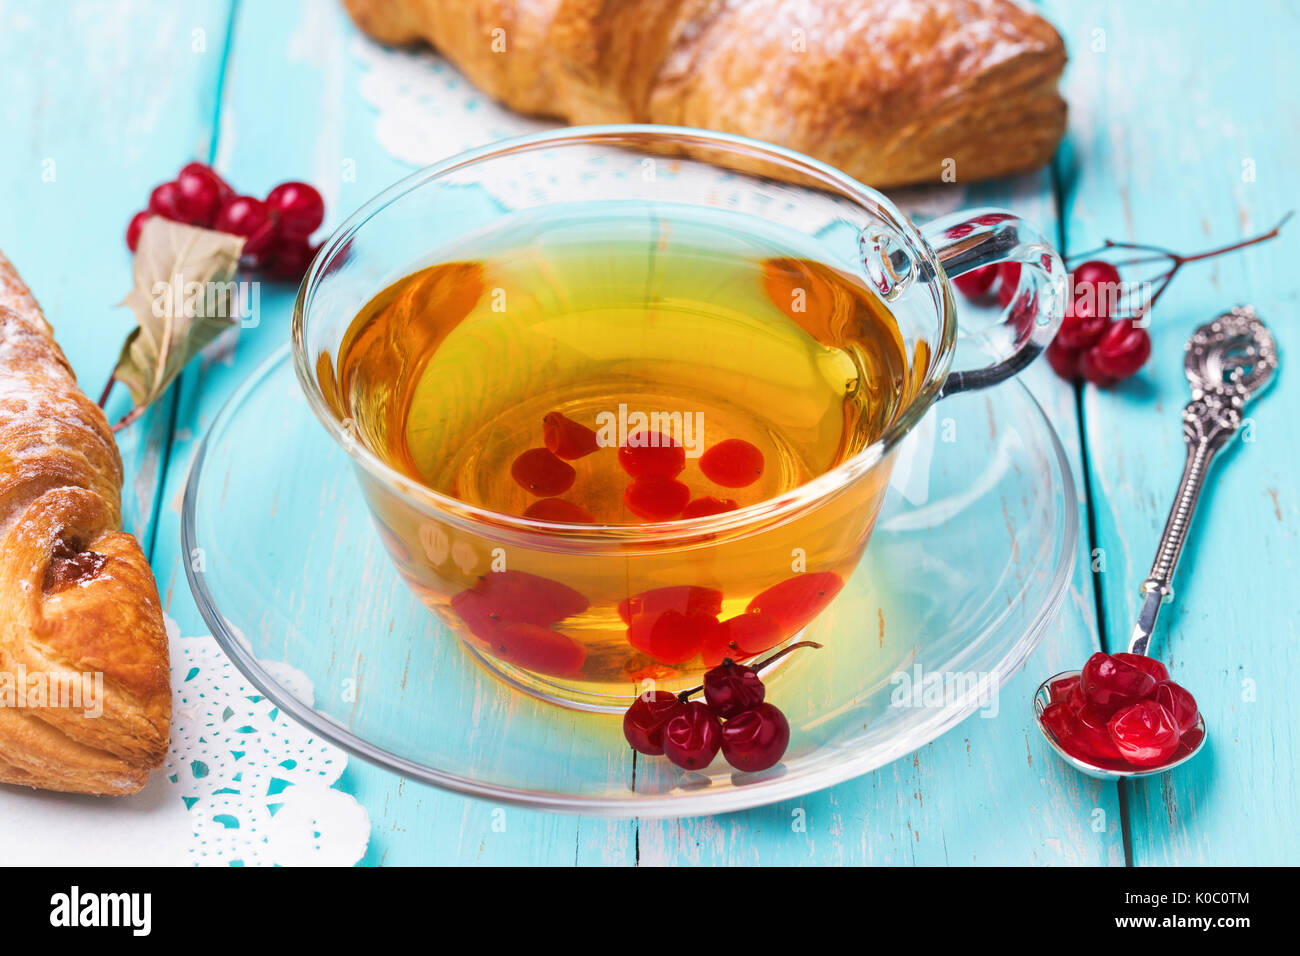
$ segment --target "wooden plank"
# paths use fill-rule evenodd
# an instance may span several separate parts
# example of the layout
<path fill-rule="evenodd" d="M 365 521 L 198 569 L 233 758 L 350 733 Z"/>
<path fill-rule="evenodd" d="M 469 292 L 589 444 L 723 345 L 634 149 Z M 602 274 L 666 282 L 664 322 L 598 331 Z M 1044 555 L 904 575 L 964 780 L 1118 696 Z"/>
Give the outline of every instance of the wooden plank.
<path fill-rule="evenodd" d="M 409 171 L 373 144 L 373 116 L 358 92 L 361 70 L 353 57 L 354 30 L 339 6 L 306 1 L 239 5 L 219 125 L 217 167 L 240 190 L 263 196 L 279 180 L 302 179 L 318 184 L 327 200 L 327 230 L 375 193 Z M 367 864 L 460 863 L 566 864 L 631 862 L 636 835 L 633 823 L 596 821 L 495 806 L 415 784 L 353 758 L 341 785 L 367 806 L 374 826 Z M 287 341 L 294 289 L 265 282 L 260 288 L 261 322 L 222 344 L 184 374 L 162 508 L 155 565 L 168 609 L 186 634 L 206 631 L 187 588 L 179 546 L 179 505 L 195 445 L 227 397 L 264 357 Z M 324 603 L 304 610 L 303 626 L 328 628 L 331 609 Z M 339 561 L 350 559 L 349 549 L 339 549 Z M 327 525 L 332 518 L 326 509 L 318 518 Z M 386 611 L 376 603 L 376 616 Z"/>
<path fill-rule="evenodd" d="M 37 0 L 0 3 L 0 116 L 5 128 L 0 170 L 6 201 L 0 205 L 0 243 L 39 299 L 84 389 L 96 399 L 116 362 L 122 341 L 135 322 L 127 309 L 116 306 L 132 286 L 131 259 L 123 238 L 128 220 L 147 203 L 152 186 L 175 175 L 184 162 L 208 156 L 229 13 L 229 0 L 202 0 L 181 6 L 155 0 L 61 7 L 62 15 Z M 169 437 L 174 395 L 167 396 L 143 420 L 118 436 L 127 477 L 123 497 L 124 525 L 150 547 L 157 493 Z M 130 406 L 124 389 L 119 389 L 108 409 L 110 418 L 120 417 Z"/>
<path fill-rule="evenodd" d="M 1252 442 L 1241 443 L 1220 462 L 1201 506 L 1176 584 L 1176 596 L 1154 639 L 1154 651 L 1196 695 L 1209 727 L 1208 750 L 1193 763 L 1171 774 L 1125 787 L 1136 865 L 1254 865 L 1293 862 L 1300 817 L 1291 680 L 1300 666 L 1296 631 L 1300 594 L 1295 587 L 1300 500 L 1297 466 L 1300 453 L 1300 378 L 1294 372 L 1297 228 L 1293 222 L 1280 240 L 1213 262 L 1190 265 L 1178 276 L 1152 315 L 1153 357 L 1139 377 L 1111 391 L 1084 390 L 1084 413 L 1099 546 L 1106 557 L 1101 582 L 1108 649 L 1123 649 L 1137 612 L 1137 586 L 1146 575 L 1184 460 L 1178 413 L 1189 395 L 1182 371 L 1183 344 L 1193 328 L 1233 304 L 1252 301 L 1278 337 L 1283 367 L 1274 388 L 1250 409 Z M 1300 71 L 1287 43 L 1300 25 L 1295 4 L 1260 1 L 1232 12 L 1208 1 L 1085 6 L 1055 0 L 1049 5 L 1074 54 L 1069 76 L 1073 154 L 1063 181 L 1069 249 L 1083 251 L 1106 237 L 1155 243 L 1188 253 L 1270 228 L 1294 204 Z"/>

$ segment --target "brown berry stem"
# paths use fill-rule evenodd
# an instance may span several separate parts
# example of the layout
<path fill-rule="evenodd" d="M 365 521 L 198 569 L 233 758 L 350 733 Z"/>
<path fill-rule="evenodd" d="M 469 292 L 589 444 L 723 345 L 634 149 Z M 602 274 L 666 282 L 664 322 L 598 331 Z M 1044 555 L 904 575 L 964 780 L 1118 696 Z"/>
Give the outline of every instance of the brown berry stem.
<path fill-rule="evenodd" d="M 98 401 L 98 406 L 102 409 L 104 409 L 109 396 L 116 382 L 115 375 L 110 375 Z"/>
<path fill-rule="evenodd" d="M 1106 253 L 1118 250 L 1137 252 L 1149 254 L 1110 262 L 1117 268 L 1144 265 L 1162 261 L 1171 264 L 1167 270 L 1154 276 L 1150 281 L 1156 286 L 1148 301 L 1136 309 L 1130 317 L 1139 318 L 1152 309 L 1179 270 L 1188 263 L 1216 257 L 1267 241 L 1278 236 L 1282 227 L 1294 215 L 1291 210 L 1270 230 L 1253 237 L 1223 246 L 1193 254 L 1183 255 L 1163 247 L 1146 244 L 1118 242 L 1108 239 L 1100 247 L 1069 257 L 1070 261 L 1087 261 Z"/>
<path fill-rule="evenodd" d="M 804 640 L 787 646 L 753 667 L 754 672 L 760 672 L 795 650 L 803 648 L 811 648 L 820 649 L 824 646 L 817 642 Z M 677 695 L 678 699 L 684 703 L 693 695 L 702 692 L 703 685 L 682 691 Z"/>

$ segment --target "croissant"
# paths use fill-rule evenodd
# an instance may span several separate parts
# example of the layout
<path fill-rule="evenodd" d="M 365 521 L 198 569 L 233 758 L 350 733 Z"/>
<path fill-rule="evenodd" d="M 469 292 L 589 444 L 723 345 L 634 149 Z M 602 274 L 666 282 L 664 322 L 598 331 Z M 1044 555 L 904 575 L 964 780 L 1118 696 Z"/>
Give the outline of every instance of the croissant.
<path fill-rule="evenodd" d="M 167 754 L 171 712 L 168 647 L 157 589 L 150 567 L 134 537 L 120 531 L 121 458 L 104 414 L 81 391 L 37 304 L 6 257 L 0 252 L 0 781 L 59 791 L 107 795 L 136 793 Z"/>
<path fill-rule="evenodd" d="M 875 187 L 987 178 L 1036 168 L 1050 159 L 1066 128 L 1066 106 L 1056 87 L 1067 58 L 1063 43 L 1051 23 L 1008 0 L 343 0 L 358 27 L 380 42 L 397 45 L 424 41 L 435 47 L 487 93 L 520 112 L 560 117 L 572 123 L 658 123 L 722 130 L 776 143 L 813 156 Z"/>

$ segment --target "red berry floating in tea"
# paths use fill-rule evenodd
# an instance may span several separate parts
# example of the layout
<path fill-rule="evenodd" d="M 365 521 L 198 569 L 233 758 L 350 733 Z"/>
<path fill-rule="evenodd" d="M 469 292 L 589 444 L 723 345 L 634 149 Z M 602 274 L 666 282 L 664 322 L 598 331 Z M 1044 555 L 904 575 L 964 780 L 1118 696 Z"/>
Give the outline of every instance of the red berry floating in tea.
<path fill-rule="evenodd" d="M 717 618 L 709 614 L 685 613 L 675 610 L 668 610 L 658 613 L 640 614 L 629 624 L 627 635 L 630 644 L 665 664 L 674 665 L 684 663 L 696 657 L 720 626 Z"/>
<path fill-rule="evenodd" d="M 690 501 L 690 489 L 684 484 L 671 478 L 661 477 L 642 477 L 629 484 L 624 493 L 624 503 L 634 515 L 648 521 L 668 521 L 680 516 Z"/>
<path fill-rule="evenodd" d="M 832 571 L 799 574 L 767 589 L 750 601 L 747 610 L 751 612 L 761 612 L 774 618 L 787 634 L 793 634 L 807 625 L 828 605 L 843 587 L 843 579 Z"/>
<path fill-rule="evenodd" d="M 700 460 L 700 469 L 710 481 L 728 488 L 742 488 L 754 483 L 763 475 L 764 459 L 760 450 L 752 443 L 739 439 L 733 438 L 722 441 L 705 451 Z"/>
<path fill-rule="evenodd" d="M 576 473 L 573 468 L 546 448 L 534 448 L 521 453 L 512 464 L 511 475 L 517 483 L 531 494 L 541 497 L 552 497 L 562 494 L 572 486 Z"/>
<path fill-rule="evenodd" d="M 524 512 L 524 516 L 538 520 L 559 523 L 594 523 L 595 519 L 585 508 L 561 498 L 550 497 L 539 500 L 531 504 Z"/>
<path fill-rule="evenodd" d="M 660 432 L 637 431 L 628 437 L 626 443 L 618 449 L 619 464 L 627 474 L 635 478 L 673 478 L 685 468 L 685 450 L 675 439 Z"/>
<path fill-rule="evenodd" d="M 491 638 L 492 651 L 503 660 L 528 670 L 554 676 L 565 677 L 577 675 L 581 670 L 586 657 L 586 648 L 568 636 L 551 629 L 528 623 L 508 623 L 495 629 Z"/>
<path fill-rule="evenodd" d="M 698 518 L 737 510 L 739 506 L 734 499 L 721 499 L 711 496 L 705 496 L 691 501 L 682 512 L 681 518 Z"/>
<path fill-rule="evenodd" d="M 597 432 L 565 416 L 561 413 L 553 411 L 543 417 L 543 437 L 546 448 L 559 457 L 568 460 L 575 460 L 595 452 L 599 446 Z"/>

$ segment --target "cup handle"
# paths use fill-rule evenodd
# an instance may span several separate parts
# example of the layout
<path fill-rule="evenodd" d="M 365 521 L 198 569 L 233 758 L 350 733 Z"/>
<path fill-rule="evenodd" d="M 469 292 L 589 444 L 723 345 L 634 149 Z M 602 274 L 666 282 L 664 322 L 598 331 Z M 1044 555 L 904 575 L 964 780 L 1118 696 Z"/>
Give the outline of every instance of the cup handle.
<path fill-rule="evenodd" d="M 997 384 L 1025 369 L 1051 342 L 1063 318 L 1066 302 L 1067 279 L 1063 261 L 1049 243 L 1020 217 L 1004 210 L 990 208 L 953 214 L 931 221 L 921 228 L 949 279 L 989 265 L 1012 262 L 1021 263 L 1019 285 L 997 324 L 983 329 L 962 331 L 966 338 L 978 340 L 996 361 L 982 368 L 949 372 L 940 390 L 938 398 Z"/>

